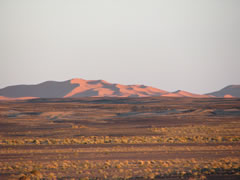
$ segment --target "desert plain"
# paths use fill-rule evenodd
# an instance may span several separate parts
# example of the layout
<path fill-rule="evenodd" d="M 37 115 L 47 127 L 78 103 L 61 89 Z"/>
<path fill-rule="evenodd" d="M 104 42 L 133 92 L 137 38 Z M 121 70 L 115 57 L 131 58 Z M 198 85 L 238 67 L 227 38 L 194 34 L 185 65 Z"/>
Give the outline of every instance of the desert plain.
<path fill-rule="evenodd" d="M 168 97 L 118 98 L 105 97 L 99 98 L 89 97 L 85 98 L 34 99 L 15 101 L 0 101 L 0 180 L 11 179 L 100 179 L 220 179 L 240 179 L 240 98 L 178 98 Z"/>

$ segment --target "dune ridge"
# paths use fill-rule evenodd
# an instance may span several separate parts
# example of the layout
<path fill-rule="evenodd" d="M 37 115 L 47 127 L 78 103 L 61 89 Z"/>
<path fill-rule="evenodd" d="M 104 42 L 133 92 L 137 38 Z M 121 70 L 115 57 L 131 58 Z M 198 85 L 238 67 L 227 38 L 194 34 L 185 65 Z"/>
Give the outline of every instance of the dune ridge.
<path fill-rule="evenodd" d="M 178 91 L 170 93 L 163 94 L 162 96 L 169 97 L 188 97 L 201 98 L 205 98 L 214 97 L 209 95 L 204 95 L 196 94 L 181 90 L 178 90 Z"/>
<path fill-rule="evenodd" d="M 200 98 L 223 97 L 227 98 L 240 97 L 238 93 L 239 93 L 240 85 L 229 86 L 217 92 L 202 95 L 198 94 L 191 93 L 186 91 L 180 90 L 174 92 L 170 92 L 149 86 L 141 85 L 126 85 L 110 83 L 104 80 L 87 80 L 79 78 L 74 78 L 69 80 L 60 82 L 56 81 L 49 81 L 43 82 L 39 84 L 29 85 L 20 85 L 10 86 L 0 89 L 0 100 L 24 100 L 38 98 L 66 98 L 89 97 L 155 97 L 176 97 L 180 98 L 183 97 Z"/>
<path fill-rule="evenodd" d="M 75 78 L 70 81 L 71 84 L 75 84 L 79 85 L 70 92 L 63 97 L 81 97 L 86 96 L 101 97 L 105 96 L 112 97 L 141 97 L 156 96 L 160 96 L 163 94 L 167 93 L 167 91 L 162 90 L 148 86 L 140 85 L 130 85 L 112 84 L 106 81 L 102 80 L 87 80 Z"/>

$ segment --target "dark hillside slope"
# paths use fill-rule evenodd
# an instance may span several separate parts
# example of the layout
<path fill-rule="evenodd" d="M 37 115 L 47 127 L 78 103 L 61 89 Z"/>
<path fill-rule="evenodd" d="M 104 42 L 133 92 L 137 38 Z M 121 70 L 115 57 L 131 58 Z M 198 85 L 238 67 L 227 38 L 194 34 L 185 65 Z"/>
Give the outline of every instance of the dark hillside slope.
<path fill-rule="evenodd" d="M 14 98 L 23 97 L 31 97 L 50 98 L 61 98 L 78 86 L 77 84 L 72 84 L 71 85 L 70 80 L 62 82 L 50 81 L 45 82 L 35 85 L 23 85 L 9 86 L 0 90 L 0 96 L 10 97 Z"/>
<path fill-rule="evenodd" d="M 228 86 L 218 91 L 207 94 L 208 95 L 212 95 L 218 97 L 224 97 L 226 95 L 230 95 L 236 97 L 240 97 L 240 85 L 231 85 L 229 86 Z"/>

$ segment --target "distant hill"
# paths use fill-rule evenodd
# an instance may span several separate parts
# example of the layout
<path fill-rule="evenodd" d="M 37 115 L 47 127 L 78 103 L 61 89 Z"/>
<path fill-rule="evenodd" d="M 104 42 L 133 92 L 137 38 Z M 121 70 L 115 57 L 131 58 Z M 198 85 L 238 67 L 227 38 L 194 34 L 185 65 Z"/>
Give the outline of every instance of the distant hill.
<path fill-rule="evenodd" d="M 11 86 L 1 89 L 0 90 L 0 99 L 4 100 L 9 99 L 9 100 L 18 98 L 23 99 L 27 99 L 36 97 L 39 98 L 56 98 L 77 97 L 105 97 L 103 96 L 112 97 L 141 97 L 156 96 L 160 96 L 163 94 L 167 93 L 167 91 L 162 90 L 148 86 L 140 85 L 130 85 L 112 84 L 107 82 L 103 80 L 93 80 L 75 79 L 70 80 L 62 82 L 49 81 L 34 85 L 21 85 Z"/>
<path fill-rule="evenodd" d="M 31 85 L 20 85 L 10 86 L 0 89 L 0 100 L 20 100 L 36 98 L 64 98 L 73 97 L 71 98 L 80 97 L 148 97 L 153 96 L 176 97 L 190 97 L 197 98 L 220 97 L 224 97 L 228 98 L 232 97 L 240 97 L 240 85 L 235 85 L 229 86 L 219 91 L 211 93 L 205 95 L 195 94 L 188 92 L 180 90 L 173 92 L 169 92 L 149 86 L 141 85 L 127 85 L 115 84 L 102 80 L 86 80 L 78 78 L 73 79 L 61 82 L 53 81 L 47 81 L 39 84 Z"/>
<path fill-rule="evenodd" d="M 70 79 L 69 81 L 60 82 L 52 81 L 47 81 L 39 84 L 33 85 L 21 85 L 9 86 L 0 90 L 0 96 L 3 96 L 11 98 L 30 97 L 49 98 L 59 98 L 64 96 L 78 86 L 77 84 L 71 84 L 71 83 Z"/>
<path fill-rule="evenodd" d="M 206 95 L 212 95 L 218 97 L 240 97 L 240 85 L 232 85 L 228 86 L 220 90 L 215 92 L 209 93 Z"/>
<path fill-rule="evenodd" d="M 212 97 L 208 95 L 204 95 L 194 94 L 186 91 L 180 90 L 178 90 L 178 91 L 170 93 L 163 94 L 162 96 L 169 97 L 186 97 L 201 98 L 205 98 Z"/>

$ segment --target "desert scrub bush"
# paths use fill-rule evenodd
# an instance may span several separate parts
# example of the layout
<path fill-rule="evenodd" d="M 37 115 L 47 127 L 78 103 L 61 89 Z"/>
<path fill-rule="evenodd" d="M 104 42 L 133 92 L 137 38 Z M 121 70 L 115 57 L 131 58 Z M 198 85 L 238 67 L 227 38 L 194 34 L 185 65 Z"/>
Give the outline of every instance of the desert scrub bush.
<path fill-rule="evenodd" d="M 197 135 L 204 136 L 206 135 L 211 136 L 230 136 L 235 135 L 239 136 L 240 134 L 240 123 L 238 122 L 236 123 L 228 123 L 217 125 L 191 125 L 180 127 L 169 127 L 159 128 L 155 127 L 149 128 L 149 131 L 162 134 L 165 136 L 183 136 L 181 135 L 188 136 L 193 136 Z"/>
<path fill-rule="evenodd" d="M 58 169 L 59 166 L 57 162 L 51 162 L 53 163 L 49 163 L 45 165 L 46 169 L 53 170 L 54 169 Z"/>
<path fill-rule="evenodd" d="M 23 175 L 19 177 L 19 180 L 31 180 L 31 177 L 27 175 Z"/>
<path fill-rule="evenodd" d="M 80 180 L 89 180 L 89 177 L 81 177 Z"/>
<path fill-rule="evenodd" d="M 83 177 L 89 177 L 90 179 L 99 178 L 111 179 L 114 175 L 119 178 L 129 178 L 144 177 L 148 179 L 153 179 L 153 177 L 182 177 L 186 179 L 192 177 L 199 179 L 200 176 L 204 175 L 219 174 L 219 175 L 236 174 L 240 172 L 240 160 L 237 156 L 236 158 L 224 158 L 212 160 L 204 159 L 182 159 L 160 160 L 108 160 L 92 161 L 70 160 L 46 162 L 30 162 L 26 161 L 26 165 L 27 169 L 23 170 L 17 169 L 16 170 L 24 173 L 25 178 L 29 177 L 33 179 L 38 177 L 41 178 L 40 171 L 44 179 L 50 179 L 50 172 L 54 172 L 72 174 L 80 178 Z M 8 167 L 14 168 L 18 165 L 16 162 L 0 162 L 0 172 L 9 172 Z M 48 164 L 54 165 L 55 169 L 53 168 L 48 168 Z M 57 165 L 53 164 L 57 163 Z"/>
<path fill-rule="evenodd" d="M 104 168 L 106 169 L 111 167 L 111 162 L 110 161 L 106 161 L 104 164 Z"/>
<path fill-rule="evenodd" d="M 40 179 L 44 177 L 43 176 L 39 170 L 33 170 L 29 173 L 31 173 L 31 175 L 35 176 L 35 177 Z"/>
<path fill-rule="evenodd" d="M 115 168 L 120 169 L 122 167 L 121 164 L 117 164 L 116 163 Z"/>
<path fill-rule="evenodd" d="M 49 173 L 49 174 L 46 179 L 49 180 L 57 180 L 57 176 L 53 173 Z"/>
<path fill-rule="evenodd" d="M 165 143 L 214 143 L 229 142 L 236 143 L 240 142 L 240 136 L 203 136 L 198 135 L 194 136 L 174 136 L 170 137 L 158 136 L 122 136 L 118 137 L 110 136 L 81 136 L 77 138 L 51 139 L 44 138 L 30 139 L 0 139 L 0 144 L 3 145 L 21 145 L 32 144 L 36 145 L 47 144 L 51 145 L 52 144 L 60 145 L 77 144 L 109 144 L 107 143 L 114 144 L 141 144 L 154 143 L 152 144 L 160 143 L 158 144 Z"/>
<path fill-rule="evenodd" d="M 34 139 L 32 143 L 35 144 L 39 145 L 40 144 L 42 143 L 37 139 Z"/>
<path fill-rule="evenodd" d="M 38 180 L 43 179 L 43 176 L 40 171 L 36 170 L 33 170 L 29 173 L 25 174 L 21 174 L 19 178 L 19 180 Z"/>

